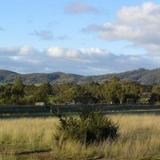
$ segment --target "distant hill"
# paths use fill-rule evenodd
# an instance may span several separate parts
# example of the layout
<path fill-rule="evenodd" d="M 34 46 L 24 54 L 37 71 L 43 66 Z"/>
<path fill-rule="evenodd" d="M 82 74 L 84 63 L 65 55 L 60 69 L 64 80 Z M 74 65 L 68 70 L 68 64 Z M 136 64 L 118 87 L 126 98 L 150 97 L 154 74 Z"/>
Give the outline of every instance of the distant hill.
<path fill-rule="evenodd" d="M 92 82 L 92 81 L 101 83 L 102 82 L 106 80 L 109 80 L 111 77 L 116 76 L 120 78 L 122 80 L 127 80 L 134 81 L 138 82 L 142 84 L 149 84 L 147 85 L 154 84 L 159 84 L 160 82 L 160 68 L 158 69 L 151 70 L 141 69 L 114 74 L 109 74 L 93 76 L 85 76 L 73 74 L 64 73 L 60 72 L 48 73 L 42 73 L 22 74 L 11 71 L 5 70 L 0 70 L 0 82 L 1 84 L 6 83 L 13 83 L 17 76 L 23 77 L 22 78 L 24 83 L 27 84 L 36 84 L 48 82 L 53 83 L 51 84 L 58 83 L 63 83 L 68 82 L 77 83 L 79 84 Z"/>

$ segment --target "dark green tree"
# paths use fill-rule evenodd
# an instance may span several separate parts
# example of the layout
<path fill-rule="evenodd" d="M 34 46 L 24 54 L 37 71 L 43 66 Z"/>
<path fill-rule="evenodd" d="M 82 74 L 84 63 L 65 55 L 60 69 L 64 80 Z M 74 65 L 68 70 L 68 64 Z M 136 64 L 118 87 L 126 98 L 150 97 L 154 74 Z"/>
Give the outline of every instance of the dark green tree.
<path fill-rule="evenodd" d="M 22 80 L 21 77 L 17 77 L 12 87 L 12 93 L 11 100 L 13 104 L 23 104 L 24 90 L 24 85 Z"/>
<path fill-rule="evenodd" d="M 17 77 L 13 85 L 12 90 L 13 95 L 19 96 L 23 96 L 24 94 L 24 87 L 25 87 L 21 78 L 22 77 Z"/>

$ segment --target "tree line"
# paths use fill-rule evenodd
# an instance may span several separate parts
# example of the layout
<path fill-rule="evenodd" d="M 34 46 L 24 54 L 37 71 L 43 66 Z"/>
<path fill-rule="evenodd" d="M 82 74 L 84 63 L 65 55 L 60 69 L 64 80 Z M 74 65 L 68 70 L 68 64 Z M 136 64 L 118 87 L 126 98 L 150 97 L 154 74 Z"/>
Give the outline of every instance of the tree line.
<path fill-rule="evenodd" d="M 20 77 L 18 77 L 13 84 L 4 84 L 0 85 L 0 104 L 18 104 L 22 105 L 31 104 L 33 105 L 37 102 L 43 102 L 47 104 L 94 104 L 98 103 L 115 104 L 156 104 L 160 103 L 160 85 L 143 85 L 135 82 L 127 81 L 122 81 L 116 77 L 112 77 L 112 79 L 99 84 L 99 83 L 92 82 L 87 84 L 81 84 L 81 85 L 73 83 L 54 84 L 46 83 L 38 85 L 25 85 Z"/>

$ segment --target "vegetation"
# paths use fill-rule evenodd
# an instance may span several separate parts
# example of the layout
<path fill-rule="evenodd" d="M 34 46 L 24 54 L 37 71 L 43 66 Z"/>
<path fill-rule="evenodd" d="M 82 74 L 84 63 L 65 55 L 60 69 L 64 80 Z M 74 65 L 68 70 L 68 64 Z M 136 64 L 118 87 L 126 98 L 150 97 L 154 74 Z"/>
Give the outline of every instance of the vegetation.
<path fill-rule="evenodd" d="M 80 117 L 61 117 L 60 120 L 60 125 L 58 129 L 58 133 L 56 135 L 57 140 L 61 139 L 65 140 L 69 139 L 73 140 L 77 140 L 82 143 L 85 144 L 89 144 L 97 142 L 101 142 L 106 140 L 110 140 L 111 141 L 118 137 L 118 126 L 115 124 L 113 122 L 100 112 L 96 112 L 91 111 L 93 112 L 82 112 L 80 115 Z"/>
<path fill-rule="evenodd" d="M 59 160 L 68 159 L 80 160 L 89 159 L 98 159 L 117 160 L 121 159 L 126 160 L 130 159 L 133 160 L 143 160 L 141 159 L 152 160 L 160 158 L 160 140 L 160 120 L 159 116 L 149 115 L 119 115 L 115 116 L 110 116 L 113 122 L 119 124 L 119 136 L 115 141 L 111 143 L 107 140 L 98 144 L 91 144 L 86 146 L 81 143 L 74 140 L 65 140 L 61 139 L 57 142 L 54 136 L 57 132 L 57 128 L 60 124 L 57 118 L 52 118 L 42 119 L 38 118 L 30 119 L 5 119 L 0 121 L 0 152 L 4 154 L 0 159 L 6 160 L 7 154 L 13 160 L 14 155 L 19 157 L 29 157 L 25 159 L 28 159 L 39 160 L 43 159 L 44 160 L 61 159 Z"/>
<path fill-rule="evenodd" d="M 83 104 L 103 103 L 112 104 L 129 104 L 127 103 L 136 104 L 156 104 L 160 103 L 160 85 L 152 85 L 148 86 L 139 84 L 134 82 L 126 81 L 122 81 L 116 77 L 112 77 L 112 79 L 104 82 L 100 84 L 93 82 L 86 84 L 80 85 L 73 83 L 69 83 L 57 84 L 51 85 L 50 83 L 46 83 L 38 85 L 27 85 L 23 84 L 22 79 L 18 76 L 13 84 L 8 84 L 0 85 L 0 104 L 34 104 L 37 102 L 44 102 L 48 104 L 76 104 L 74 103 Z"/>

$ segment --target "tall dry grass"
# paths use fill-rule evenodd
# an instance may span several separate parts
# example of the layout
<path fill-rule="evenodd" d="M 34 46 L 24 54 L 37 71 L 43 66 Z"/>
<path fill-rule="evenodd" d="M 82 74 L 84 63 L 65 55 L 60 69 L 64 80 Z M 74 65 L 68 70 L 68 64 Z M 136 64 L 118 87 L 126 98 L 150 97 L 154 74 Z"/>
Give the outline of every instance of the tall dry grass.
<path fill-rule="evenodd" d="M 4 120 L 0 120 L 0 150 L 3 150 L 3 153 L 5 149 L 12 152 L 24 150 L 38 150 L 51 148 L 51 147 L 53 144 L 53 136 L 56 130 L 55 129 L 58 123 L 58 120 L 55 118 L 39 119 L 41 118 L 31 119 L 24 118 L 22 119 L 14 119 Z"/>
<path fill-rule="evenodd" d="M 109 160 L 135 160 L 142 159 L 146 158 L 148 160 L 160 156 L 160 117 L 152 115 L 117 115 L 115 116 L 109 116 L 113 121 L 118 123 L 120 127 L 119 134 L 119 138 L 114 142 L 103 142 L 100 144 L 94 144 L 87 147 L 78 142 L 72 141 L 63 141 L 59 140 L 58 142 L 55 141 L 53 136 L 56 131 L 56 128 L 58 124 L 58 119 L 54 118 L 50 118 L 42 119 L 38 118 L 34 119 L 20 119 L 0 120 L 0 151 L 4 153 L 9 152 L 13 153 L 22 151 L 27 150 L 43 150 L 52 149 L 52 155 L 58 159 L 65 159 L 70 158 L 75 160 L 81 159 L 92 158 L 101 158 Z"/>

